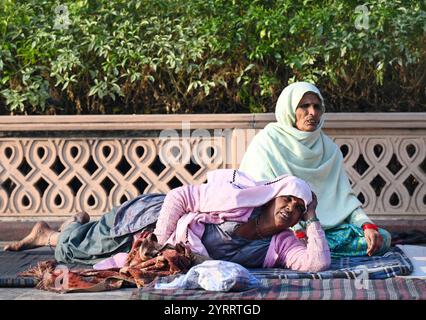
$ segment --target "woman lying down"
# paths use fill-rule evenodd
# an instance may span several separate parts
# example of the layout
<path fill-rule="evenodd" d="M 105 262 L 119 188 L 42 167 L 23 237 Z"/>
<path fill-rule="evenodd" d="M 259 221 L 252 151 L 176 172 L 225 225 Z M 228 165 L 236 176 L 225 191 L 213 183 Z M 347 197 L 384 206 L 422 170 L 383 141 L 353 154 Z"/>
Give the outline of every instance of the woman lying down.
<path fill-rule="evenodd" d="M 175 245 L 183 243 L 192 252 L 209 259 L 224 260 L 236 263 L 249 268 L 262 267 L 269 268 L 274 267 L 287 268 L 300 271 L 316 272 L 326 270 L 330 265 L 330 251 L 326 239 L 315 212 L 317 201 L 308 184 L 302 180 L 290 175 L 283 175 L 272 181 L 256 182 L 244 173 L 236 170 L 220 169 L 207 173 L 208 182 L 204 184 L 183 186 L 172 190 L 165 195 L 151 194 L 142 195 L 125 203 L 121 207 L 103 215 L 100 220 L 90 222 L 87 213 L 79 214 L 62 226 L 60 231 L 53 230 L 44 222 L 38 222 L 29 235 L 22 240 L 6 246 L 5 250 L 17 251 L 42 246 L 55 246 L 55 259 L 61 263 L 80 263 L 93 264 L 119 253 L 127 253 L 131 250 L 134 236 L 150 226 L 155 225 L 154 233 L 160 245 L 168 244 Z M 289 228 L 301 221 L 307 225 L 307 243 L 298 240 Z"/>

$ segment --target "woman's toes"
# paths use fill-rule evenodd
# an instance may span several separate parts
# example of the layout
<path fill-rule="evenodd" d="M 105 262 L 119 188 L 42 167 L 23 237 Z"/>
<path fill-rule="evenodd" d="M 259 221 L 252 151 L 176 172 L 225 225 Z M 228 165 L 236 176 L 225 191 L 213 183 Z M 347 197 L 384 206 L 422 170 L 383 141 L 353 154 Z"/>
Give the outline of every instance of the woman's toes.
<path fill-rule="evenodd" d="M 80 212 L 76 214 L 75 214 L 71 217 L 65 220 L 61 226 L 59 227 L 59 231 L 61 232 L 69 225 L 74 222 L 76 222 L 83 225 L 84 224 L 88 223 L 90 221 L 90 217 L 88 213 L 84 212 Z"/>
<path fill-rule="evenodd" d="M 88 213 L 86 212 L 80 212 L 74 215 L 74 217 L 75 221 L 81 224 L 85 224 L 89 222 L 90 221 L 90 217 Z"/>
<path fill-rule="evenodd" d="M 25 248 L 25 244 L 21 241 L 18 241 L 14 242 L 5 246 L 4 249 L 4 251 L 15 251 L 24 250 Z"/>

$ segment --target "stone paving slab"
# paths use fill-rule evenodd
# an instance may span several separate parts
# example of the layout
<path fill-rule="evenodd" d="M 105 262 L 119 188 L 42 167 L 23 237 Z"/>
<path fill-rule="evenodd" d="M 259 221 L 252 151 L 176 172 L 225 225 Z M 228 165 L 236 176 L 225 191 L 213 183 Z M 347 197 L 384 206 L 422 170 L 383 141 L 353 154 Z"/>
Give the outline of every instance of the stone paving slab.
<path fill-rule="evenodd" d="M 0 288 L 0 300 L 130 300 L 133 292 L 136 288 L 128 288 L 104 292 L 82 293 L 76 293 L 60 294 L 36 289 L 32 288 Z"/>

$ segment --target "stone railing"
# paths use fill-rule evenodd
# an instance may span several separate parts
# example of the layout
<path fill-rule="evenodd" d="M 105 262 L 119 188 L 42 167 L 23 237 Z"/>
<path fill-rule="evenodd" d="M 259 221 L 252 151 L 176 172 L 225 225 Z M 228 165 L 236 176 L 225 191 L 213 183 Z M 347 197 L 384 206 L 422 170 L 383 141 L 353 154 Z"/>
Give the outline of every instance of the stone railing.
<path fill-rule="evenodd" d="M 254 135 L 268 123 L 275 119 L 273 114 L 217 114 L 209 115 L 39 116 L 0 116 L 0 221 L 17 221 L 43 219 L 61 219 L 73 213 L 84 210 L 93 215 L 98 215 L 141 193 L 166 192 L 172 188 L 189 183 L 204 183 L 206 171 L 218 168 L 237 168 L 247 146 Z M 409 219 L 415 221 L 426 220 L 426 113 L 340 113 L 326 115 L 325 130 L 341 148 L 352 187 L 372 219 Z"/>

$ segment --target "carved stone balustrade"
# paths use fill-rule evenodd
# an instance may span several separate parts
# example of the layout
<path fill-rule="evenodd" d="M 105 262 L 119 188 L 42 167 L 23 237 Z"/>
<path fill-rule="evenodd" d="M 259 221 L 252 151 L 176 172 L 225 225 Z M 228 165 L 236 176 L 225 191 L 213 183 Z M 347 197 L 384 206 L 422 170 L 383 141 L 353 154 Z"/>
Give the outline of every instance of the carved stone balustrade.
<path fill-rule="evenodd" d="M 0 117 L 0 221 L 59 220 L 83 209 L 93 215 L 98 216 L 125 201 L 141 193 L 158 192 L 164 193 L 172 188 L 189 183 L 204 183 L 207 170 L 219 168 L 237 168 L 247 146 L 255 134 L 269 122 L 276 121 L 273 114 L 207 114 L 201 115 L 158 115 L 28 116 Z M 415 221 L 426 220 L 426 113 L 326 113 L 325 131 L 339 145 L 344 157 L 346 169 L 355 193 L 363 203 L 365 209 L 373 219 L 382 221 L 404 219 Z"/>

